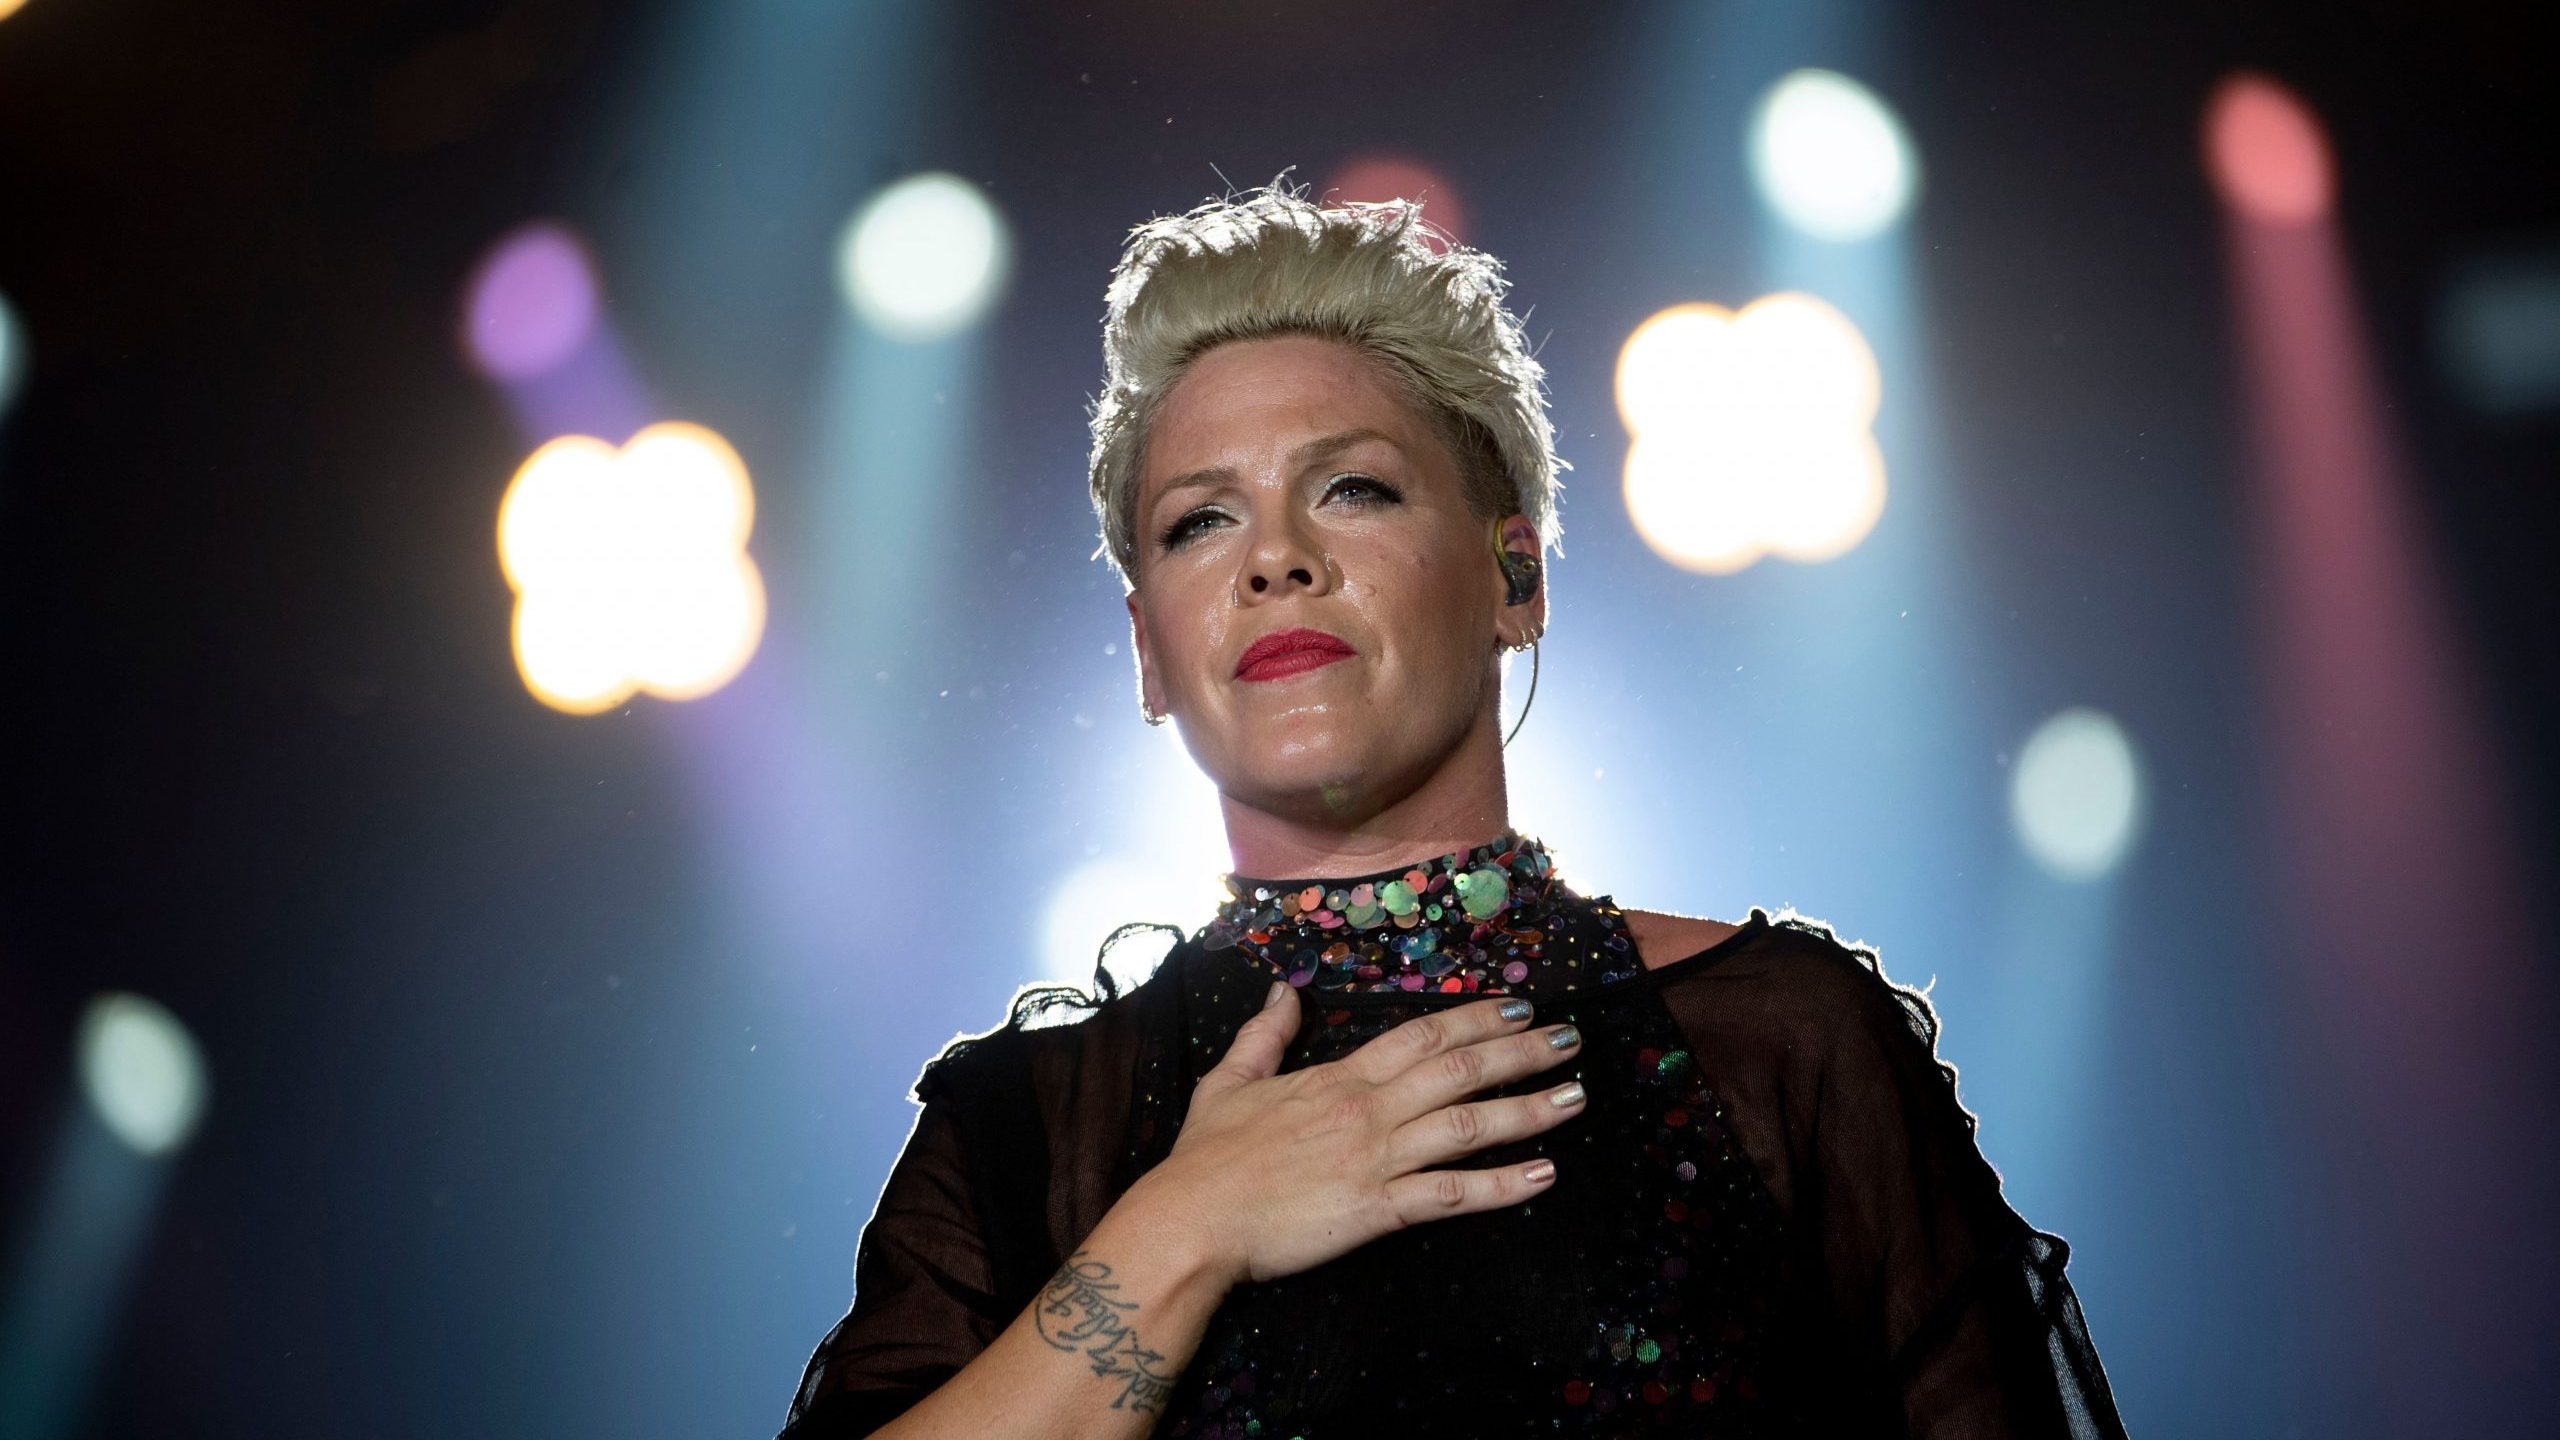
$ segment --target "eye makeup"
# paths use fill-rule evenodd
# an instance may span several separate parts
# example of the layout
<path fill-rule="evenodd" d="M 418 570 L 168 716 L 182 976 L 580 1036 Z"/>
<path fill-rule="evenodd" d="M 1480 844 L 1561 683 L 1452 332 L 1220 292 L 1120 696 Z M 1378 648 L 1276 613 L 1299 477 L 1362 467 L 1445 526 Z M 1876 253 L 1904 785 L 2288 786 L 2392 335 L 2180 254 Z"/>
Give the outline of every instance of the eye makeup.
<path fill-rule="evenodd" d="M 1348 486 L 1369 491 L 1375 498 L 1355 502 L 1362 505 L 1389 505 L 1402 503 L 1404 497 L 1401 489 L 1375 476 L 1360 472 L 1345 472 L 1330 478 L 1325 495 L 1330 498 Z M 1226 512 L 1215 506 L 1201 506 L 1186 512 L 1167 525 L 1155 538 L 1159 550 L 1179 550 L 1199 533 L 1193 523 L 1198 520 L 1225 517 Z"/>

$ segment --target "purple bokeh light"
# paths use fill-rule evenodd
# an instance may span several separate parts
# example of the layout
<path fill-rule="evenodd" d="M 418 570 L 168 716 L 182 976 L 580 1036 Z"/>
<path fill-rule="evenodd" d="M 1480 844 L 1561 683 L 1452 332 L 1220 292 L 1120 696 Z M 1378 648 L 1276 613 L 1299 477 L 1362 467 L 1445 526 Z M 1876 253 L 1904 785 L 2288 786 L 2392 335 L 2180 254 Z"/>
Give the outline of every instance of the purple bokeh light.
<path fill-rule="evenodd" d="M 571 230 L 556 222 L 538 221 L 516 228 L 494 245 L 471 278 L 466 293 L 463 340 L 468 353 L 485 374 L 502 381 L 525 381 L 554 370 L 578 351 L 596 326 L 598 287 L 585 246 Z"/>

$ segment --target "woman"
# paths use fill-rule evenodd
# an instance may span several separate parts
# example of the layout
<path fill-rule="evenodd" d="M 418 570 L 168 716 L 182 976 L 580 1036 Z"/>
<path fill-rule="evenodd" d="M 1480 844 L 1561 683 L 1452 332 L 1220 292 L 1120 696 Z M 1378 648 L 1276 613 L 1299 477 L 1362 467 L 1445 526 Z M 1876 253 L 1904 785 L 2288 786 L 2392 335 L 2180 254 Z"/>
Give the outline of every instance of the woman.
<path fill-rule="evenodd" d="M 2063 1269 L 2067 1249 L 2008 1208 L 1935 1049 L 1931 1007 L 1821 925 L 1756 909 L 1742 925 L 1624 908 L 1572 890 L 1546 849 L 1511 827 L 1497 723 L 1501 652 L 1535 645 L 1547 618 L 1539 560 L 1555 537 L 1553 428 L 1497 263 L 1428 231 L 1410 204 L 1322 208 L 1276 185 L 1138 229 L 1112 284 L 1091 479 L 1106 549 L 1123 577 L 1147 720 L 1171 719 L 1219 794 L 1236 871 L 1218 913 L 1131 992 L 1031 991 L 997 1032 L 952 1044 L 917 1081 L 922 1112 L 859 1243 L 854 1304 L 809 1363 L 785 1436 L 1901 1435 L 2120 1436 L 2122 1430 Z"/>

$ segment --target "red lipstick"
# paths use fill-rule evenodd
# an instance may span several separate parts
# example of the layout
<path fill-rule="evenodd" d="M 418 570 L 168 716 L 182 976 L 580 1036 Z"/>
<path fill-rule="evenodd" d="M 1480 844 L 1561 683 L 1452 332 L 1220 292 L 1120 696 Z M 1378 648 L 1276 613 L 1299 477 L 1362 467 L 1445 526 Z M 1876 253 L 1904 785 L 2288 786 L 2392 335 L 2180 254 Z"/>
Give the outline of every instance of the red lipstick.
<path fill-rule="evenodd" d="M 1238 679 L 1257 682 L 1274 680 L 1326 665 L 1358 653 L 1346 642 L 1326 632 L 1298 626 L 1266 635 L 1253 642 L 1240 657 L 1235 673 Z"/>

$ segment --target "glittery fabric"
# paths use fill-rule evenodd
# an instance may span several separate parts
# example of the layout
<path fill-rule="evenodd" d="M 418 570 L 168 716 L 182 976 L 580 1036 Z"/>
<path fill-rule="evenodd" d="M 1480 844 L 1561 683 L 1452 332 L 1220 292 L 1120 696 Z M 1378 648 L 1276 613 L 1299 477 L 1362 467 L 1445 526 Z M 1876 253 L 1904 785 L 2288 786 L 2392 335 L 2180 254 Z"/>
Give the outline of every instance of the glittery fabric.
<path fill-rule="evenodd" d="M 1444 1219 L 1387 1236 L 1315 1269 L 1237 1291 L 1215 1316 L 1158 1432 L 1169 1436 L 1807 1434 L 1789 1408 L 1800 1400 L 1769 1368 L 1783 1272 L 1776 1207 L 1724 1125 L 1721 1104 L 1667 1015 L 1634 986 L 1605 995 L 1558 997 L 1536 1020 L 1581 1025 L 1586 1042 L 1572 1062 L 1488 1095 L 1521 1093 L 1577 1077 L 1591 1096 L 1584 1118 L 1535 1139 L 1485 1149 L 1470 1164 L 1512 1164 L 1543 1155 L 1557 1160 L 1560 1178 L 1544 1195 L 1515 1207 Z M 1283 1068 L 1336 1060 L 1414 1013 L 1394 994 L 1345 994 L 1319 1003 Z"/>
<path fill-rule="evenodd" d="M 1197 939 L 1297 985 L 1313 1008 L 1282 1065 L 1291 1070 L 1339 1059 L 1416 1013 L 1406 998 L 1513 993 L 1546 999 L 1536 1023 L 1578 1023 L 1586 1043 L 1570 1063 L 1490 1094 L 1520 1093 L 1579 1078 L 1591 1095 L 1584 1118 L 1609 1118 L 1481 1152 L 1468 1163 L 1496 1166 L 1549 1155 L 1572 1179 L 1513 1209 L 1450 1218 L 1395 1234 L 1306 1272 L 1238 1290 L 1214 1317 L 1157 1433 L 1207 1437 L 1376 1433 L 1609 1435 L 1636 1428 L 1735 1436 L 1786 1433 L 1783 1386 L 1771 1387 L 1766 1353 L 1780 1276 L 1776 1206 L 1723 1124 L 1716 1095 L 1670 1016 L 1637 980 L 1646 972 L 1619 907 L 1572 891 L 1539 842 L 1512 832 L 1474 848 L 1371 874 L 1326 881 L 1227 877 L 1228 899 Z M 1161 1158 L 1144 1124 L 1128 1158 L 1135 1173 Z"/>
<path fill-rule="evenodd" d="M 1228 897 L 1198 937 L 1211 951 L 1233 946 L 1304 990 L 1350 992 L 1397 990 L 1449 994 L 1559 993 L 1631 978 L 1642 970 L 1619 907 L 1579 896 L 1555 873 L 1553 857 L 1541 843 L 1513 832 L 1466 850 L 1364 875 L 1331 880 L 1225 877 Z"/>
<path fill-rule="evenodd" d="M 1295 913 L 1267 915 L 1283 886 L 1249 880 L 1204 930 L 1176 945 L 1143 986 L 1057 1018 L 1050 998 L 1025 997 L 1008 1026 L 953 1044 L 918 1079 L 923 1111 L 858 1246 L 854 1306 L 813 1355 L 783 1434 L 793 1440 L 868 1434 L 956 1372 L 1014 1320 L 1123 1193 L 1177 1145 L 1191 1094 L 1281 972 L 1300 982 L 1301 1025 L 1281 1061 L 1284 1072 L 1335 1061 L 1403 1022 L 1507 986 L 1536 1000 L 1536 1024 L 1575 1023 L 1585 1042 L 1568 1060 L 1479 1097 L 1530 1093 L 1572 1077 L 1590 1092 L 1585 1112 L 1542 1134 L 1480 1150 L 1448 1168 L 1553 1158 L 1556 1181 L 1528 1202 L 1412 1225 L 1296 1275 L 1236 1288 L 1212 1316 L 1153 1433 L 1181 1437 L 1807 1436 L 1913 1434 L 2122 1440 L 2123 1431 L 2064 1269 L 2069 1249 L 2010 1210 L 1935 1049 L 1935 1011 L 1821 924 L 1755 909 L 1740 930 L 1696 955 L 1650 957 L 1608 946 L 1626 927 L 1613 901 L 1575 896 L 1535 844 L 1508 835 L 1486 846 L 1377 875 L 1300 883 Z M 1425 872 L 1414 899 L 1489 863 L 1503 867 L 1505 904 L 1468 916 L 1430 952 L 1324 957 L 1331 945 L 1418 934 L 1430 916 L 1399 928 L 1379 891 L 1406 868 Z"/>

